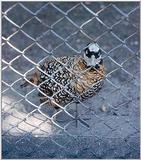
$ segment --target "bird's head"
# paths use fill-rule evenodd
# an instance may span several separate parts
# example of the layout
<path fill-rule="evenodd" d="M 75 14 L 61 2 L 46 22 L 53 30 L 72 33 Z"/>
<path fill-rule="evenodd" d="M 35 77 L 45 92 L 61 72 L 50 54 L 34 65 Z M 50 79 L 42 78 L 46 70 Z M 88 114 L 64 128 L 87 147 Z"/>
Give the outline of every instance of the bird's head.
<path fill-rule="evenodd" d="M 90 43 L 90 45 L 89 43 L 84 51 L 85 52 L 84 55 L 84 60 L 86 61 L 87 65 L 87 67 L 95 67 L 96 69 L 99 68 L 99 64 L 102 63 L 101 52 L 101 51 L 97 43 Z"/>

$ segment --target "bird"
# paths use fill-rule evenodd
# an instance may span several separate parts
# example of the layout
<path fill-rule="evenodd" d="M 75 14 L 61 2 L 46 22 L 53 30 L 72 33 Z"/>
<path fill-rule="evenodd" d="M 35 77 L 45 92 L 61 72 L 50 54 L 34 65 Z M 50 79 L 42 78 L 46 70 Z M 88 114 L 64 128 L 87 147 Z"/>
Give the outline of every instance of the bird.
<path fill-rule="evenodd" d="M 33 74 L 27 76 L 28 82 L 26 79 L 24 82 L 21 86 L 21 87 L 25 87 L 29 85 L 35 85 L 39 88 L 39 92 L 38 95 L 40 99 L 40 103 L 44 103 L 45 102 L 52 106 L 57 110 L 65 106 L 74 101 L 75 102 L 83 101 L 96 95 L 98 91 L 102 88 L 104 80 L 105 72 L 105 68 L 102 57 L 102 52 L 99 46 L 96 42 L 92 42 L 92 43 L 87 44 L 83 51 L 85 53 L 82 55 L 76 56 L 70 56 L 54 57 L 54 59 L 48 60 L 50 59 L 45 59 L 45 60 L 37 69 Z"/>

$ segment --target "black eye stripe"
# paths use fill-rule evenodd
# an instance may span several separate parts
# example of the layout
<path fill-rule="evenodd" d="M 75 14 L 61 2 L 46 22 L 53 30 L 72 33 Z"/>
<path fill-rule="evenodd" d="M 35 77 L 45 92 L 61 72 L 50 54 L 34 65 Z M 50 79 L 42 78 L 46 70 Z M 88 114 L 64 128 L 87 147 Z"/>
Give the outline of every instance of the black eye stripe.
<path fill-rule="evenodd" d="M 90 49 L 87 49 L 85 50 L 86 56 L 90 58 L 92 55 L 92 53 L 88 50 Z"/>
<path fill-rule="evenodd" d="M 91 51 L 87 48 L 86 47 L 85 52 L 87 57 L 90 58 L 91 58 L 92 54 L 93 56 L 94 54 L 95 58 L 99 58 L 101 53 L 100 49 L 98 52 L 89 52 Z"/>
<path fill-rule="evenodd" d="M 93 55 L 96 57 L 94 58 L 99 58 L 99 55 L 97 54 Z"/>

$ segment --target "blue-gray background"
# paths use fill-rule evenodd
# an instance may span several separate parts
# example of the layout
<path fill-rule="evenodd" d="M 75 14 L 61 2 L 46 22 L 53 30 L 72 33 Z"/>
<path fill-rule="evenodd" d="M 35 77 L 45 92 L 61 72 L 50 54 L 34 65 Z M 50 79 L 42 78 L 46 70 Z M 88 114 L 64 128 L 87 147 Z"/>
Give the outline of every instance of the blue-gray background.
<path fill-rule="evenodd" d="M 2 152 L 3 158 L 11 158 L 15 159 L 26 158 L 115 158 L 139 158 L 139 72 L 139 16 L 139 2 L 117 2 L 113 3 L 107 2 L 86 2 L 82 3 L 76 2 L 55 2 L 51 3 L 45 2 L 23 2 L 19 3 L 11 2 L 3 2 L 2 5 L 2 128 L 3 132 L 2 147 Z M 67 55 L 69 56 L 83 54 L 83 48 L 91 41 L 97 41 L 103 51 L 103 57 L 106 70 L 106 76 L 102 90 L 94 97 L 86 101 L 78 106 L 78 113 L 83 120 L 89 125 L 89 128 L 78 121 L 77 127 L 75 122 L 69 115 L 64 112 L 59 112 L 56 116 L 56 123 L 64 129 L 60 129 L 56 125 L 51 123 L 45 116 L 51 117 L 54 113 L 53 109 L 46 106 L 42 106 L 39 113 L 36 106 L 40 105 L 37 93 L 36 87 L 31 87 L 24 89 L 20 88 L 23 76 L 29 70 L 34 68 L 37 63 L 41 63 L 43 58 L 50 57 L 51 52 L 55 57 Z M 72 116 L 75 112 L 75 105 L 69 105 L 66 109 Z"/>

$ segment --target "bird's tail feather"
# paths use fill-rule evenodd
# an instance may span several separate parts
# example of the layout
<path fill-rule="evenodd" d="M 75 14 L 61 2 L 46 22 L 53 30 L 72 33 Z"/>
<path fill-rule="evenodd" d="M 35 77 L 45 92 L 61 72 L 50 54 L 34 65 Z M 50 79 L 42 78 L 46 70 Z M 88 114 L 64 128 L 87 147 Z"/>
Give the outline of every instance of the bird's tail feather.
<path fill-rule="evenodd" d="M 26 87 L 33 84 L 32 83 L 34 84 L 37 85 L 39 84 L 40 76 L 40 74 L 38 70 L 37 72 L 36 72 L 29 76 L 27 76 L 27 78 L 31 83 L 27 82 L 29 81 L 24 80 L 24 83 L 19 86 L 23 87 Z"/>

